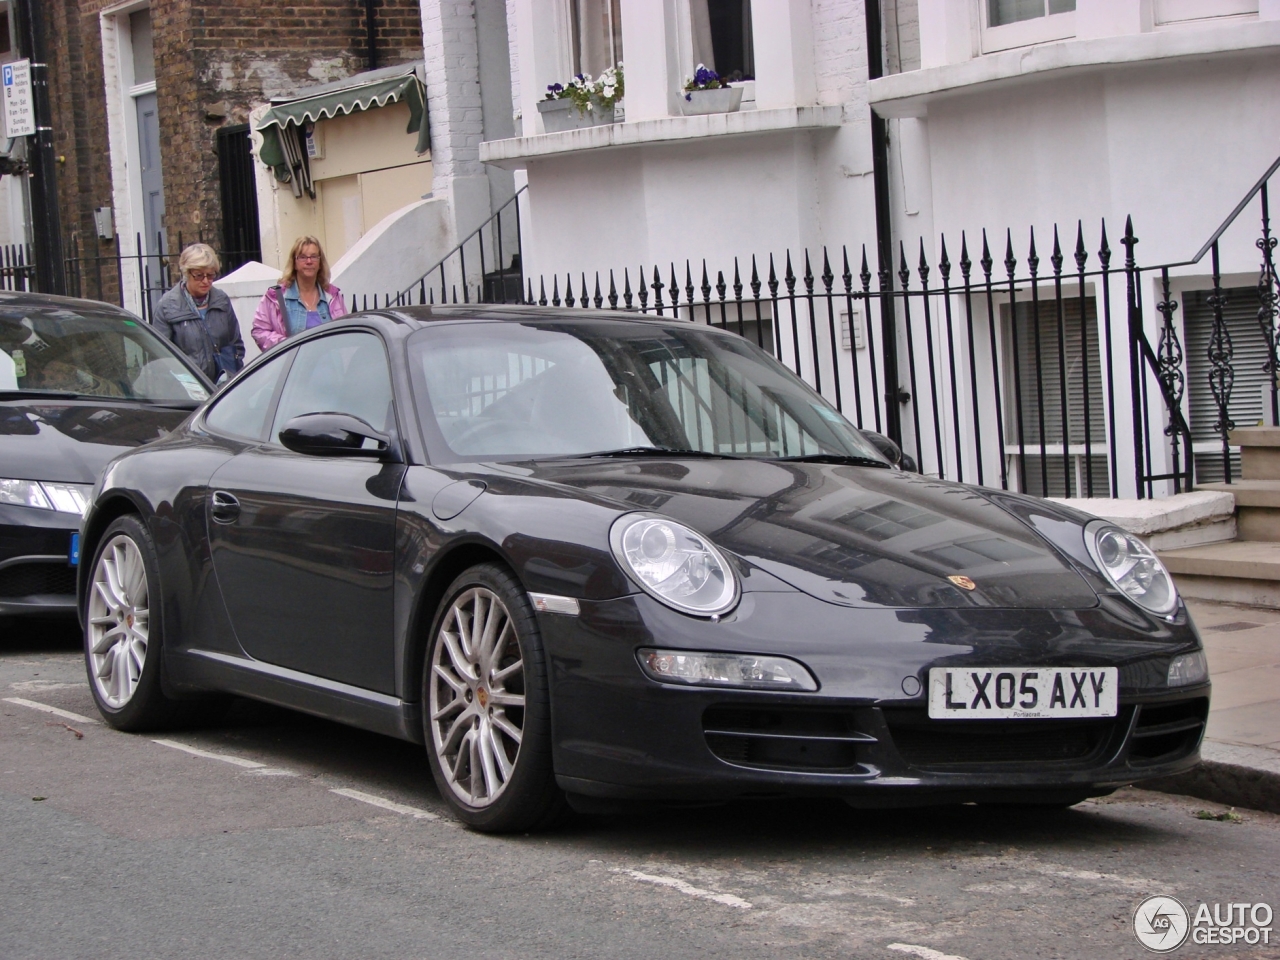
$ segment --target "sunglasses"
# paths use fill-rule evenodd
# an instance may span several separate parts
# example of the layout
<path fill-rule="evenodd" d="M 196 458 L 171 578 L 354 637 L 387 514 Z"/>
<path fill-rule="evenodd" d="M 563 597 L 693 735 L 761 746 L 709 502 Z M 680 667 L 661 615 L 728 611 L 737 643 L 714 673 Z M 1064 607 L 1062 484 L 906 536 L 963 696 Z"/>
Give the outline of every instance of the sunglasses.
<path fill-rule="evenodd" d="M 218 275 L 217 273 L 212 273 L 192 272 L 187 275 L 192 279 L 198 282 L 211 282 L 217 279 Z"/>

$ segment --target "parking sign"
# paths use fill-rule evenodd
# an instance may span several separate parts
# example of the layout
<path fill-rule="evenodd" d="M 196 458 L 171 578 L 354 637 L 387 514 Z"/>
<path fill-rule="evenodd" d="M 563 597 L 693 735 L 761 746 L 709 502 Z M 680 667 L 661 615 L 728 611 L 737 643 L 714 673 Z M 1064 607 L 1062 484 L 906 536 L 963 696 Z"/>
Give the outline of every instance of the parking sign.
<path fill-rule="evenodd" d="M 29 60 L 24 59 L 5 64 L 0 72 L 3 89 L 5 135 L 10 138 L 35 134 L 36 130 Z"/>

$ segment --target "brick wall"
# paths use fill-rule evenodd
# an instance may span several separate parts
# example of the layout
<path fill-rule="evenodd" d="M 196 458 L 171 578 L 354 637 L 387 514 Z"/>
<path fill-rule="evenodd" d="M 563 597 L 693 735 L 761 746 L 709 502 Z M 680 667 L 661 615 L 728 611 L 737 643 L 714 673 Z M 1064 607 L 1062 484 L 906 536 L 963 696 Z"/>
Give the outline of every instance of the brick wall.
<path fill-rule="evenodd" d="M 819 103 L 835 105 L 847 104 L 860 97 L 860 89 L 867 79 L 866 44 L 866 27 L 861 4 L 842 0 L 812 0 L 811 12 L 814 43 L 814 61 L 815 81 Z"/>
<path fill-rule="evenodd" d="M 256 0 L 155 0 L 151 3 L 167 231 L 172 245 L 202 236 L 217 247 L 221 242 L 220 188 L 216 152 L 217 130 L 224 125 L 245 123 L 253 106 L 275 96 L 292 94 L 299 86 L 339 79 L 368 68 L 363 0 L 295 0 L 283 5 Z M 82 249 L 103 246 L 94 237 L 92 210 L 113 203 L 99 13 L 111 0 L 47 0 L 56 150 L 67 160 L 59 165 L 59 189 L 68 246 L 78 241 Z M 423 58 L 419 0 L 375 0 L 378 66 L 387 66 Z"/>

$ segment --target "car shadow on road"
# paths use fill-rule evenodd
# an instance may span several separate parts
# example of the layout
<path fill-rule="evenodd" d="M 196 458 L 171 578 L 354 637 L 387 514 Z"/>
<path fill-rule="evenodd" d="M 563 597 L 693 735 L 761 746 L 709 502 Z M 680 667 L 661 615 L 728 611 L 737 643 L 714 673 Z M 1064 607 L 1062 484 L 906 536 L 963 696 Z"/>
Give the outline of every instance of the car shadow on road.
<path fill-rule="evenodd" d="M 1061 846 L 1129 844 L 1167 839 L 1166 831 L 1137 823 L 1123 813 L 1133 804 L 1168 801 L 1139 792 L 1122 791 L 1115 800 L 1089 801 L 1068 809 L 1038 808 L 971 804 L 891 810 L 859 810 L 833 798 L 778 798 L 743 800 L 708 806 L 671 806 L 638 804 L 612 814 L 574 814 L 555 830 L 539 835 L 539 842 L 582 844 L 634 855 L 679 849 L 684 855 L 703 853 L 716 858 L 749 852 L 753 857 L 846 849 L 873 856 L 877 851 L 899 855 L 906 849 L 943 853 L 952 845 L 1054 849 Z M 387 789 L 401 802 L 422 804 L 443 813 L 445 806 L 431 777 L 423 747 L 264 704 L 239 700 L 223 722 L 205 732 L 230 749 L 251 750 L 281 766 L 323 771 L 324 776 L 362 784 L 361 789 Z"/>
<path fill-rule="evenodd" d="M 79 652 L 81 645 L 81 630 L 75 617 L 0 617 L 0 655 L 68 653 Z"/>

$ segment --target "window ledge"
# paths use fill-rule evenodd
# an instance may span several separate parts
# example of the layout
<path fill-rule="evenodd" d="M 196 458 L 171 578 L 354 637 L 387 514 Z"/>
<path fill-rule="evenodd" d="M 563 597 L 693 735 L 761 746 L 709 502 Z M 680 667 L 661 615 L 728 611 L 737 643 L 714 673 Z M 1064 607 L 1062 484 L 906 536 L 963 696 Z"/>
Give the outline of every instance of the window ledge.
<path fill-rule="evenodd" d="M 483 142 L 480 146 L 480 161 L 509 169 L 525 168 L 530 161 L 583 151 L 616 149 L 651 144 L 800 130 L 808 130 L 839 127 L 843 119 L 843 108 L 839 106 L 808 106 L 616 123 L 555 133 Z"/>
<path fill-rule="evenodd" d="M 1163 60 L 1256 52 L 1280 46 L 1280 21 L 1255 20 L 1182 31 L 1169 31 L 1047 43 L 980 56 L 964 62 L 912 71 L 871 80 L 868 85 L 868 99 L 878 115 L 889 118 L 927 116 L 929 102 L 949 94 L 997 89 L 1037 75 L 1050 75 L 1057 71 L 1086 72 Z"/>

